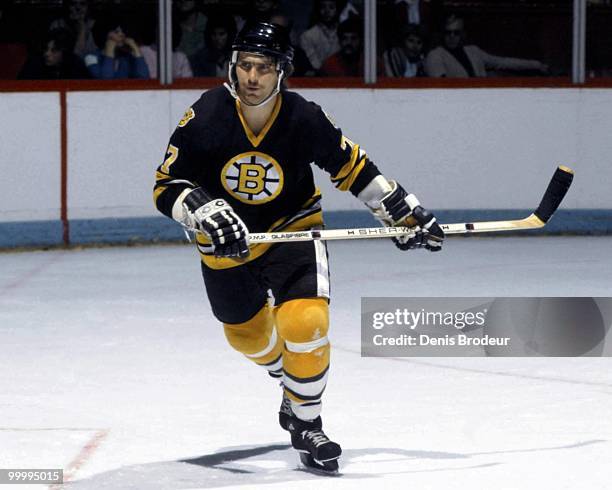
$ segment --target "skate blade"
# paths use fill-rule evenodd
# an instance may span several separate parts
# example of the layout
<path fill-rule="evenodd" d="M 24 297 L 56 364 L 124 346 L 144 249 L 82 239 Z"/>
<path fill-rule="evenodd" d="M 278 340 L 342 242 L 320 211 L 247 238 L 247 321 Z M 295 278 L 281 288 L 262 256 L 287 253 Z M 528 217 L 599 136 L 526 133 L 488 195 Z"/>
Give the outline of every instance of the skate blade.
<path fill-rule="evenodd" d="M 324 462 L 316 461 L 310 454 L 306 453 L 300 452 L 300 460 L 303 466 L 302 466 L 301 470 L 321 476 L 341 476 L 337 459 Z"/>

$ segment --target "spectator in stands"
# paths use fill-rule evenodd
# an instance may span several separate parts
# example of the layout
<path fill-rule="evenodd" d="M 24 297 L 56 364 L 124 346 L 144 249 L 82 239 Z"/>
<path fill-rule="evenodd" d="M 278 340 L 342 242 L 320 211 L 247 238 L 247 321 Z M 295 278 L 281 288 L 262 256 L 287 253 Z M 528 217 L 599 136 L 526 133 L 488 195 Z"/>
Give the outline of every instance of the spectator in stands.
<path fill-rule="evenodd" d="M 363 24 L 360 18 L 352 15 L 348 20 L 340 23 L 338 27 L 338 35 L 340 47 L 340 51 L 326 59 L 319 73 L 324 76 L 341 77 L 354 77 L 363 76 L 364 72 L 364 58 L 362 46 L 362 36 Z M 377 64 L 377 71 L 378 75 L 383 75 L 382 64 L 379 60 Z"/>
<path fill-rule="evenodd" d="M 361 76 L 364 72 L 362 45 L 362 27 L 357 17 L 350 17 L 349 19 L 339 24 L 338 29 L 337 28 L 340 47 L 340 51 L 329 57 L 324 61 L 320 71 L 322 76 L 350 77 Z"/>
<path fill-rule="evenodd" d="M 195 77 L 222 77 L 224 78 L 228 76 L 228 68 L 231 55 L 231 48 L 232 42 L 236 34 L 236 29 L 233 17 L 228 15 L 220 15 L 209 17 L 204 36 L 205 38 L 205 47 L 201 49 L 194 55 L 190 59 L 193 72 Z"/>
<path fill-rule="evenodd" d="M 314 25 L 309 29 L 302 33 L 299 44 L 307 56 L 310 63 L 315 70 L 320 70 L 325 60 L 340 50 L 338 36 L 339 0 L 317 0 L 314 5 Z"/>
<path fill-rule="evenodd" d="M 531 70 L 548 73 L 548 66 L 536 60 L 532 60 L 495 56 L 487 53 L 477 46 L 473 45 L 465 45 L 465 32 L 463 19 L 455 16 L 451 16 L 446 20 L 443 41 L 443 45 L 436 48 L 429 52 L 425 60 L 425 73 L 431 77 L 453 77 L 457 78 L 478 77 L 487 77 L 487 69 L 508 70 Z"/>
<path fill-rule="evenodd" d="M 75 41 L 74 53 L 83 58 L 88 53 L 96 51 L 98 47 L 95 43 L 92 31 L 95 20 L 90 16 L 89 5 L 89 0 L 63 0 L 64 16 L 55 20 L 49 26 L 50 29 L 64 28 L 72 31 Z"/>
<path fill-rule="evenodd" d="M 247 10 L 235 16 L 235 22 L 237 30 L 240 31 L 247 21 L 258 21 L 269 22 L 272 16 L 280 13 L 278 0 L 251 0 Z"/>
<path fill-rule="evenodd" d="M 45 38 L 43 52 L 29 57 L 19 74 L 17 79 L 28 80 L 76 79 L 85 79 L 91 77 L 81 58 L 74 54 L 74 40 L 71 32 L 67 29 L 52 29 L 47 34 Z"/>
<path fill-rule="evenodd" d="M 278 6 L 278 0 L 252 0 L 251 13 L 249 20 L 253 20 L 269 22 L 273 14 L 279 13 Z"/>
<path fill-rule="evenodd" d="M 385 75 L 391 77 L 403 77 L 408 78 L 425 76 L 424 63 L 424 49 L 425 37 L 423 31 L 418 24 L 408 24 L 404 28 L 398 45 L 384 52 L 384 57 Z"/>
<path fill-rule="evenodd" d="M 398 46 L 397 34 L 402 32 L 405 27 L 410 24 L 415 24 L 419 25 L 423 32 L 428 33 L 438 30 L 444 19 L 444 0 L 386 0 L 384 4 L 377 15 L 379 19 L 379 34 L 378 39 L 383 41 L 385 51 Z"/>
<path fill-rule="evenodd" d="M 129 34 L 129 27 L 124 27 L 126 23 L 112 16 L 96 21 L 94 28 L 94 37 L 96 44 L 104 48 L 85 56 L 85 63 L 93 78 L 102 79 L 115 79 L 128 78 L 149 79 L 149 73 L 147 65 L 136 41 Z"/>
<path fill-rule="evenodd" d="M 189 78 L 193 77 L 193 73 L 191 65 L 186 55 L 178 49 L 181 36 L 180 26 L 175 22 L 172 29 L 172 75 L 173 79 L 185 78 Z M 140 46 L 140 50 L 147 65 L 150 78 L 154 79 L 158 78 L 158 46 L 157 29 L 152 26 L 155 32 L 152 36 L 148 36 L 149 40 L 153 39 L 152 43 Z"/>
<path fill-rule="evenodd" d="M 180 27 L 180 42 L 177 49 L 190 57 L 204 47 L 204 35 L 207 23 L 207 17 L 198 8 L 198 3 L 194 0 L 174 0 L 173 5 L 175 8 L 174 15 L 177 20 Z"/>
<path fill-rule="evenodd" d="M 301 77 L 306 76 L 315 76 L 316 73 L 304 51 L 299 45 L 294 44 L 293 71 L 293 76 Z M 293 23 L 286 15 L 278 13 L 271 16 L 270 23 L 284 26 L 291 38 L 293 27 Z"/>

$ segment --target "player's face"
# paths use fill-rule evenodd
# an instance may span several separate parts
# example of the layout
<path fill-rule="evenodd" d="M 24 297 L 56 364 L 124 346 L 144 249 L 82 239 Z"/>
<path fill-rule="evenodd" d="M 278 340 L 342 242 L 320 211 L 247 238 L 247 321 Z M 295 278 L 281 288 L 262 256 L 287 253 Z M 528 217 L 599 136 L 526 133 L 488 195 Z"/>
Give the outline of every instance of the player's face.
<path fill-rule="evenodd" d="M 258 104 L 267 98 L 273 91 L 277 85 L 278 77 L 274 60 L 272 58 L 249 53 L 240 53 L 236 65 L 236 72 L 238 80 L 238 93 L 241 99 L 249 104 L 254 105 Z"/>

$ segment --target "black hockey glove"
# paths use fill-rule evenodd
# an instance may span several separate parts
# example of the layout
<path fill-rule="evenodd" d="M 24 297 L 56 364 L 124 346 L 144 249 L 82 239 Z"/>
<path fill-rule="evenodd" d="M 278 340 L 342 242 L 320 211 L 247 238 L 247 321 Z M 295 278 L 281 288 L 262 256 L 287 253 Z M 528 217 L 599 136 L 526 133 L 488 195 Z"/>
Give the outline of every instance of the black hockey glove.
<path fill-rule="evenodd" d="M 418 226 L 413 234 L 392 238 L 398 249 L 405 250 L 423 248 L 433 252 L 441 250 L 444 239 L 444 234 L 433 214 L 422 207 L 414 194 L 407 194 L 403 187 L 394 181 L 389 181 L 394 189 L 380 201 L 380 209 L 375 211 L 375 215 L 387 226 L 408 226 L 413 227 Z"/>
<path fill-rule="evenodd" d="M 249 255 L 248 236 L 248 230 L 245 224 L 224 199 L 213 199 L 199 186 L 184 197 L 183 206 L 186 212 L 186 226 L 194 228 L 210 236 L 214 249 L 214 255 L 218 257 L 239 257 L 244 258 Z"/>

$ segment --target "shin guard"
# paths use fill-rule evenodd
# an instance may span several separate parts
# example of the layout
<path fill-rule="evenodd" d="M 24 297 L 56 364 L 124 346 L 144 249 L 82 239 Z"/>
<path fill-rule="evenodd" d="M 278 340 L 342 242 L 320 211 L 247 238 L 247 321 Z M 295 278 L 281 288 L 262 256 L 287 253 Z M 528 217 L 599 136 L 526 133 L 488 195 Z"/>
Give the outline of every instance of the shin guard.
<path fill-rule="evenodd" d="M 321 398 L 326 385 L 329 367 L 330 347 L 327 335 L 329 323 L 328 306 L 327 300 L 323 298 L 290 300 L 277 307 L 275 313 L 276 323 L 280 337 L 285 341 L 285 347 L 282 354 L 283 362 L 283 381 L 285 392 L 291 401 L 292 409 L 298 418 L 305 420 L 312 420 L 319 416 L 321 409 Z"/>

